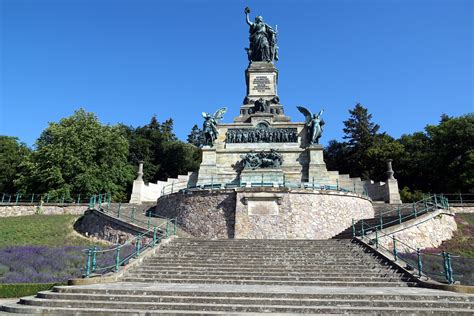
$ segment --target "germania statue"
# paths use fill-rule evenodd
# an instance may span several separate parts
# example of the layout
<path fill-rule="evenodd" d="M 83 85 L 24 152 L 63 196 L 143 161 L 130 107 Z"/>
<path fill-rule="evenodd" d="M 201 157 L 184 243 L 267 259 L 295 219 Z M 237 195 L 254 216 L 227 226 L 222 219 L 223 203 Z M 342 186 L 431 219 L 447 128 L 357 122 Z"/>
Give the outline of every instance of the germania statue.
<path fill-rule="evenodd" d="M 224 115 L 228 108 L 224 107 L 217 110 L 212 116 L 210 113 L 202 112 L 202 115 L 204 119 L 203 127 L 202 131 L 203 135 L 202 140 L 203 138 L 203 145 L 207 145 L 212 146 L 217 138 L 218 134 L 217 125 Z"/>
<path fill-rule="evenodd" d="M 255 17 L 255 22 L 251 22 L 249 16 L 250 10 L 247 6 L 245 9 L 246 19 L 247 24 L 250 26 L 249 31 L 249 42 L 250 40 L 249 48 L 247 48 L 248 57 L 249 61 L 262 61 L 271 62 L 274 60 L 278 60 L 277 33 L 277 31 L 272 29 L 269 25 L 263 22 L 263 17 L 259 16 Z"/>
<path fill-rule="evenodd" d="M 322 109 L 318 114 L 312 114 L 309 110 L 301 106 L 297 106 L 297 108 L 305 117 L 305 123 L 307 127 L 308 133 L 308 140 L 310 144 L 319 144 L 319 140 L 322 135 L 323 130 L 323 126 L 325 123 L 321 118 L 323 111 Z"/>

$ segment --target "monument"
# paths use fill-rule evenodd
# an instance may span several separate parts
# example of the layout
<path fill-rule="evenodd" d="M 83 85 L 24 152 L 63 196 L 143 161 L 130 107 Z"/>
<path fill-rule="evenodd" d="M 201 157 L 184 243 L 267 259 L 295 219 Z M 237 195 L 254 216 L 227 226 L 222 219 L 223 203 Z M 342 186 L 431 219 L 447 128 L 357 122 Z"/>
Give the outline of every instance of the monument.
<path fill-rule="evenodd" d="M 253 23 L 250 18 L 250 8 L 245 8 L 245 20 L 249 28 L 249 45 L 246 49 L 249 63 L 245 73 L 246 92 L 237 117 L 230 123 L 225 122 L 226 107 L 217 107 L 214 113 L 202 113 L 203 120 L 201 140 L 202 161 L 197 172 L 153 184 L 145 185 L 139 174 L 135 181 L 131 202 L 144 202 L 143 197 L 155 196 L 158 201 L 156 208 L 157 215 L 177 217 L 183 228 L 193 235 L 208 238 L 290 238 L 323 239 L 330 238 L 350 226 L 353 220 L 374 217 L 372 201 L 377 200 L 392 203 L 400 203 L 397 180 L 393 177 L 390 161 L 387 182 L 364 181 L 336 171 L 328 171 L 323 156 L 323 147 L 320 142 L 325 124 L 322 109 L 317 112 L 302 106 L 296 106 L 302 116 L 302 121 L 293 121 L 286 115 L 278 93 L 278 69 L 274 66 L 278 59 L 277 30 L 264 22 L 261 16 L 256 16 Z"/>

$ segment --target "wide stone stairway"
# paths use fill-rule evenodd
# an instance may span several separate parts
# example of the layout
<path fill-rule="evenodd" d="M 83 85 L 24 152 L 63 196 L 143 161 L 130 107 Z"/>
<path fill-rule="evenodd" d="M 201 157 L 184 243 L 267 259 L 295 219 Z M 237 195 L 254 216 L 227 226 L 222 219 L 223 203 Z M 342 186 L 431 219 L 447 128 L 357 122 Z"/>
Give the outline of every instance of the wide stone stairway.
<path fill-rule="evenodd" d="M 139 267 L 128 271 L 122 282 L 79 286 L 57 286 L 51 291 L 40 292 L 37 296 L 24 298 L 19 304 L 11 304 L 3 307 L 3 311 L 27 314 L 60 315 L 156 315 L 160 314 L 177 315 L 191 314 L 208 315 L 216 314 L 237 315 L 249 313 L 296 314 L 355 314 L 392 315 L 396 314 L 473 315 L 474 295 L 470 295 L 415 287 L 415 283 L 349 240 L 204 240 L 179 238 L 171 242 L 156 256 L 147 258 Z"/>

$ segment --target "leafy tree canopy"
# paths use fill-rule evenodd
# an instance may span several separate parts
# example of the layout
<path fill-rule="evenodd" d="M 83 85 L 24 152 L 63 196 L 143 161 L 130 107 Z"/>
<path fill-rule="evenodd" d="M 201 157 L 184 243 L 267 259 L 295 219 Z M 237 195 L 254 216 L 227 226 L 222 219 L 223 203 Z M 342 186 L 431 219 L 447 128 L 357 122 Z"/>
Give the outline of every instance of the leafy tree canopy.
<path fill-rule="evenodd" d="M 134 171 L 127 161 L 129 146 L 122 129 L 116 126 L 102 125 L 93 113 L 88 113 L 81 108 L 71 116 L 62 119 L 57 123 L 51 123 L 42 133 L 36 143 L 36 150 L 31 154 L 30 158 L 21 164 L 25 171 L 19 178 L 17 183 L 24 191 L 38 193 L 49 193 L 53 196 L 63 194 L 67 197 L 71 194 L 91 195 L 100 192 L 110 192 L 118 199 L 123 199 L 127 185 L 133 180 Z"/>
<path fill-rule="evenodd" d="M 14 193 L 19 189 L 15 186 L 14 181 L 18 174 L 22 173 L 21 163 L 28 158 L 30 151 L 26 145 L 18 141 L 18 137 L 0 136 L 0 193 Z"/>
<path fill-rule="evenodd" d="M 191 145 L 179 141 L 173 131 L 173 120 L 169 119 L 160 124 L 155 116 L 153 116 L 149 124 L 135 128 L 122 126 L 126 134 L 130 144 L 129 163 L 135 166 L 142 160 L 144 163 L 144 180 L 148 182 L 155 182 L 159 180 L 165 180 L 170 177 L 176 177 L 180 174 L 185 174 L 189 171 L 193 171 L 199 169 L 200 157 L 200 153 L 199 149 Z"/>

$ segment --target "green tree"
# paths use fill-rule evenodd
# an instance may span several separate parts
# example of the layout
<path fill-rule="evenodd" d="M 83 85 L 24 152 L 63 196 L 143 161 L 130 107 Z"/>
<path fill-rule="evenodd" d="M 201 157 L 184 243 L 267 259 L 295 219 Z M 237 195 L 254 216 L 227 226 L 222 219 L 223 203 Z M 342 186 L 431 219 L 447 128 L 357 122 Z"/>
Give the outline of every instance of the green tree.
<path fill-rule="evenodd" d="M 14 181 L 22 171 L 20 164 L 29 157 L 30 151 L 26 145 L 19 142 L 18 137 L 0 136 L 0 192 L 9 193 L 15 193 L 18 189 L 14 183 Z"/>
<path fill-rule="evenodd" d="M 201 145 L 202 141 L 202 130 L 197 126 L 199 125 L 195 124 L 192 129 L 190 133 L 187 138 L 187 142 L 196 146 L 197 147 L 199 147 Z"/>
<path fill-rule="evenodd" d="M 348 140 L 347 145 L 349 148 L 348 163 L 352 168 L 352 174 L 359 176 L 365 179 L 370 179 L 370 172 L 368 171 L 370 164 L 370 160 L 367 154 L 370 147 L 374 145 L 375 139 L 380 126 L 372 122 L 371 123 L 372 116 L 365 107 L 364 107 L 359 103 L 351 110 L 349 110 L 350 118 L 343 122 L 345 127 L 343 129 L 344 134 L 343 138 Z"/>
<path fill-rule="evenodd" d="M 189 171 L 194 171 L 198 169 L 200 158 L 200 153 L 199 149 L 191 145 L 178 141 L 173 131 L 173 120 L 169 119 L 160 124 L 154 115 L 149 124 L 135 128 L 122 126 L 130 142 L 130 147 L 129 162 L 136 168 L 139 161 L 144 161 L 144 180 L 147 182 L 155 182 L 159 180 L 165 180 L 169 177 L 176 177 L 180 174 L 185 174 Z"/>
<path fill-rule="evenodd" d="M 133 168 L 129 165 L 127 159 L 129 146 L 121 128 L 116 126 L 102 125 L 93 113 L 88 113 L 81 108 L 70 117 L 61 119 L 58 123 L 50 123 L 36 142 L 36 149 L 22 165 L 26 172 L 20 176 L 18 183 L 24 191 L 39 193 L 49 193 L 53 196 L 63 194 L 67 197 L 73 194 L 90 195 L 101 192 L 111 192 L 116 199 L 124 199 L 127 185 L 133 180 L 134 174 Z"/>

